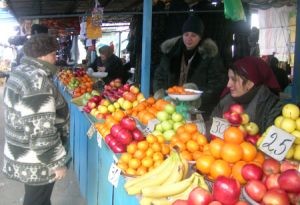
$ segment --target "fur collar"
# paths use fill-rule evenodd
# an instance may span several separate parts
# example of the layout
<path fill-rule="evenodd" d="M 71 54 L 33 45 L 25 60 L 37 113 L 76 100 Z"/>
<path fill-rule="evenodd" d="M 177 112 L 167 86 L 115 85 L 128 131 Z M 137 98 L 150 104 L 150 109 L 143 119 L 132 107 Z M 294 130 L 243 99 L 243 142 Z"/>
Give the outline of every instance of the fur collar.
<path fill-rule="evenodd" d="M 199 53 L 204 57 L 215 57 L 218 53 L 218 48 L 216 44 L 212 39 L 208 38 L 206 39 L 204 39 L 198 48 L 198 53 Z M 175 46 L 180 39 L 182 39 L 182 36 L 178 36 L 167 40 L 162 43 L 161 46 L 161 50 L 164 54 L 168 54 Z"/>

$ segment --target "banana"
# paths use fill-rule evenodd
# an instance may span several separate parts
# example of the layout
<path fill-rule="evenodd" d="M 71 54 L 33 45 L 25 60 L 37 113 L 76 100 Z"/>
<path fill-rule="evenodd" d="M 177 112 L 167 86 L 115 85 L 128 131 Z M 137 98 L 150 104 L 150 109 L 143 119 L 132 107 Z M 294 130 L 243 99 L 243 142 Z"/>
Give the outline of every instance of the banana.
<path fill-rule="evenodd" d="M 142 197 L 139 202 L 140 205 L 152 205 L 152 203 L 151 203 L 153 199 L 151 198 L 146 197 Z"/>
<path fill-rule="evenodd" d="M 200 187 L 207 191 L 210 191 L 208 186 L 203 176 L 201 175 L 198 176 L 200 182 L 199 185 Z"/>
<path fill-rule="evenodd" d="M 159 186 L 165 182 L 175 168 L 176 167 L 176 163 L 174 159 L 173 158 L 172 156 L 170 164 L 165 168 L 165 170 L 160 173 L 156 175 L 149 175 L 151 176 L 143 180 L 138 183 L 134 184 L 133 185 L 126 188 L 127 193 L 130 195 L 140 194 L 142 189 L 142 188 L 147 187 Z"/>
<path fill-rule="evenodd" d="M 189 166 L 188 162 L 183 156 L 179 154 L 180 159 L 184 167 L 183 179 L 187 177 L 189 170 Z"/>
<path fill-rule="evenodd" d="M 176 166 L 174 170 L 170 170 L 170 172 L 171 172 L 169 176 L 163 184 L 170 184 L 181 181 L 183 179 L 184 173 L 184 167 L 185 169 L 184 165 L 181 160 L 178 154 L 174 156 L 174 161 L 175 159 Z"/>
<path fill-rule="evenodd" d="M 153 200 L 152 198 L 151 205 L 172 205 L 172 203 L 166 198 L 154 198 Z"/>
<path fill-rule="evenodd" d="M 171 201 L 171 204 L 177 200 L 180 199 L 187 200 L 191 191 L 196 187 L 198 187 L 200 182 L 198 177 L 196 176 L 195 176 L 193 181 L 190 185 L 190 186 L 185 189 L 185 190 L 180 193 L 176 195 L 170 196 L 168 199 L 170 203 Z"/>
<path fill-rule="evenodd" d="M 151 171 L 143 175 L 129 180 L 125 183 L 124 188 L 127 189 L 132 186 L 138 184 L 139 184 L 146 180 L 150 179 L 155 178 L 165 171 L 166 170 L 171 166 L 173 162 L 174 155 L 172 152 L 171 154 L 167 159 L 166 158 L 162 164 Z"/>
<path fill-rule="evenodd" d="M 195 175 L 194 174 L 190 177 L 186 179 L 175 183 L 167 184 L 163 184 L 159 186 L 144 186 L 141 191 L 143 196 L 145 197 L 160 198 L 166 197 L 178 194 L 182 192 L 190 186 L 194 179 Z"/>

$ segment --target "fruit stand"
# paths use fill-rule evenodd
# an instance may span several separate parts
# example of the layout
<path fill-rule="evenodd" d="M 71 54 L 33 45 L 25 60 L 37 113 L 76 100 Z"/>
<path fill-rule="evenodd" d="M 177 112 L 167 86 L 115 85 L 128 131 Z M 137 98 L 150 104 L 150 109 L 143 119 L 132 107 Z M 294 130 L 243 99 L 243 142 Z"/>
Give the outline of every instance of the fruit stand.
<path fill-rule="evenodd" d="M 282 110 L 282 114 L 274 120 L 274 124 L 266 130 L 260 132 L 257 124 L 251 121 L 250 117 L 240 104 L 232 104 L 227 111 L 223 113 L 223 118 L 214 118 L 210 131 L 211 137 L 209 141 L 203 133 L 202 123 L 196 125 L 197 120 L 191 121 L 188 113 L 183 113 L 182 101 L 200 98 L 201 92 L 177 86 L 172 87 L 167 90 L 168 96 L 176 101 L 163 99 L 145 98 L 136 85 L 122 84 L 116 79 L 105 85 L 101 91 L 94 90 L 91 86 L 92 81 L 86 75 L 84 71 L 77 71 L 63 70 L 58 75 L 56 82 L 60 91 L 68 102 L 71 114 L 70 125 L 70 142 L 74 168 L 79 182 L 81 194 L 86 198 L 88 204 L 136 204 L 149 205 L 208 204 L 238 205 L 267 203 L 275 198 L 275 205 L 296 204 L 300 199 L 300 176 L 299 172 L 300 148 L 300 111 L 298 106 L 290 103 L 285 105 Z M 181 103 L 175 104 L 181 99 Z"/>

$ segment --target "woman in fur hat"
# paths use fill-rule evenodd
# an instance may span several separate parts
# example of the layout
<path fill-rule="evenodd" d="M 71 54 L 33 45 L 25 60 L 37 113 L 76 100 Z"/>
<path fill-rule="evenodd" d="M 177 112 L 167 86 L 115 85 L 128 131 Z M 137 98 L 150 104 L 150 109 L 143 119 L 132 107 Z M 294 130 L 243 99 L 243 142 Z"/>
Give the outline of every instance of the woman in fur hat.
<path fill-rule="evenodd" d="M 202 39 L 204 28 L 202 20 L 195 16 L 190 16 L 183 25 L 182 31 L 183 35 L 170 39 L 169 39 L 162 43 L 161 48 L 163 55 L 160 64 L 156 70 L 154 75 L 153 90 L 155 92 L 161 89 L 165 90 L 170 87 L 176 85 L 183 85 L 189 83 L 194 84 L 196 88 L 203 91 L 201 98 L 201 105 L 199 109 L 204 112 L 203 117 L 207 120 L 215 105 L 219 102 L 219 96 L 226 85 L 227 77 L 227 72 L 220 57 L 219 57 L 217 45 L 210 39 Z"/>

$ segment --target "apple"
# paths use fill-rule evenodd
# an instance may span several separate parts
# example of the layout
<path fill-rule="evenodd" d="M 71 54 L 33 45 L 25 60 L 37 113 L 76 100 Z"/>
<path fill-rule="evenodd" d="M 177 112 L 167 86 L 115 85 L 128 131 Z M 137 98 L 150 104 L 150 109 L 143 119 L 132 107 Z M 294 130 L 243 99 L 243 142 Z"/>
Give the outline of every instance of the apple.
<path fill-rule="evenodd" d="M 293 162 L 285 160 L 281 162 L 280 168 L 280 172 L 283 172 L 290 169 L 294 169 L 297 170 L 298 166 L 299 165 L 295 162 Z"/>
<path fill-rule="evenodd" d="M 123 97 L 124 99 L 129 101 L 132 102 L 136 100 L 137 98 L 135 94 L 131 92 L 126 91 L 126 92 L 123 93 Z"/>
<path fill-rule="evenodd" d="M 163 135 L 163 133 L 161 131 L 155 130 L 150 134 L 153 134 L 155 136 Z"/>
<path fill-rule="evenodd" d="M 165 111 L 169 114 L 171 114 L 175 113 L 176 109 L 176 106 L 172 104 L 166 104 L 164 110 Z"/>
<path fill-rule="evenodd" d="M 188 200 L 177 199 L 176 201 L 171 204 L 173 205 L 189 205 L 187 201 Z"/>
<path fill-rule="evenodd" d="M 128 83 L 125 83 L 123 86 L 123 88 L 125 91 L 129 91 L 130 90 L 130 86 L 132 86 Z"/>
<path fill-rule="evenodd" d="M 280 174 L 280 175 L 278 179 L 279 187 L 284 190 L 288 192 L 296 193 L 300 193 L 300 172 L 294 169 L 289 169 Z"/>
<path fill-rule="evenodd" d="M 285 156 L 285 159 L 293 159 L 295 150 L 295 147 L 293 146 L 291 146 L 287 152 Z"/>
<path fill-rule="evenodd" d="M 242 114 L 244 111 L 244 107 L 243 109 L 242 105 L 238 104 L 232 104 L 231 106 L 230 104 L 229 110 L 230 112 L 234 112 L 240 114 Z"/>
<path fill-rule="evenodd" d="M 117 100 L 117 101 L 120 105 L 120 106 L 124 103 L 125 99 L 122 97 Z"/>
<path fill-rule="evenodd" d="M 120 130 L 115 137 L 115 139 L 119 142 L 124 145 L 128 145 L 129 144 L 133 141 L 133 137 L 130 131 L 125 129 L 126 128 L 124 128 Z"/>
<path fill-rule="evenodd" d="M 246 130 L 249 135 L 255 135 L 259 133 L 259 128 L 257 124 L 253 122 L 250 122 L 244 125 L 244 126 Z"/>
<path fill-rule="evenodd" d="M 132 108 L 132 103 L 130 101 L 126 100 L 124 100 L 124 102 L 121 106 L 124 110 L 128 110 Z"/>
<path fill-rule="evenodd" d="M 278 188 L 274 188 L 267 191 L 262 200 L 263 204 L 269 205 L 290 205 L 289 200 L 289 198 L 287 194 L 284 190 Z"/>
<path fill-rule="evenodd" d="M 232 205 L 239 201 L 239 198 L 241 190 L 240 185 L 238 181 L 232 178 L 227 177 L 223 176 L 219 176 L 215 181 L 212 188 L 213 199 L 219 201 L 224 205 Z"/>
<path fill-rule="evenodd" d="M 98 113 L 94 115 L 96 119 L 103 119 L 104 117 L 104 115 L 100 113 Z"/>
<path fill-rule="evenodd" d="M 223 113 L 223 118 L 227 120 L 231 117 L 230 116 L 231 112 L 227 111 Z"/>
<path fill-rule="evenodd" d="M 294 130 L 291 134 L 296 137 L 295 138 L 294 144 L 300 144 L 300 131 L 299 130 Z"/>
<path fill-rule="evenodd" d="M 242 120 L 241 124 L 244 124 L 242 125 L 249 123 L 250 121 L 250 116 L 246 113 L 242 113 L 241 116 Z"/>
<path fill-rule="evenodd" d="M 296 126 L 297 130 L 299 130 L 300 132 L 300 117 L 296 119 L 295 122 L 296 122 Z"/>
<path fill-rule="evenodd" d="M 181 122 L 183 119 L 183 117 L 180 113 L 174 112 L 171 117 L 171 119 L 175 122 Z"/>
<path fill-rule="evenodd" d="M 100 104 L 97 108 L 99 112 L 99 113 L 104 114 L 108 112 L 107 106 L 101 105 Z"/>
<path fill-rule="evenodd" d="M 118 102 L 114 102 L 113 104 L 116 109 L 119 109 L 121 107 L 119 103 Z"/>
<path fill-rule="evenodd" d="M 136 128 L 133 130 L 132 131 L 133 140 L 138 141 L 146 140 L 145 139 L 145 137 L 143 133 L 137 128 Z"/>
<path fill-rule="evenodd" d="M 300 193 L 297 194 L 293 193 L 288 193 L 288 196 L 291 204 L 293 204 L 297 205 L 297 202 L 299 205 L 300 199 Z"/>
<path fill-rule="evenodd" d="M 280 128 L 286 131 L 287 132 L 292 133 L 296 128 L 296 124 L 295 120 L 288 118 L 284 117 L 281 122 L 280 124 Z"/>
<path fill-rule="evenodd" d="M 262 165 L 262 168 L 265 175 L 276 174 L 280 172 L 280 163 L 276 160 L 272 158 L 269 158 L 265 159 Z"/>
<path fill-rule="evenodd" d="M 155 130 L 162 132 L 164 131 L 162 127 L 161 123 L 159 123 L 155 125 Z"/>
<path fill-rule="evenodd" d="M 245 165 L 244 165 L 241 171 L 242 176 L 246 181 L 253 180 L 261 180 L 263 176 L 263 172 L 262 168 L 255 164 L 247 164 Z"/>
<path fill-rule="evenodd" d="M 207 191 L 200 187 L 195 187 L 190 193 L 187 200 L 188 204 L 189 205 L 207 205 L 214 200 L 210 192 Z"/>
<path fill-rule="evenodd" d="M 129 89 L 130 92 L 136 94 L 138 94 L 140 90 L 139 89 L 139 88 L 133 85 L 131 85 Z"/>
<path fill-rule="evenodd" d="M 169 114 L 165 111 L 159 111 L 158 113 L 157 111 L 156 117 L 158 120 L 162 122 L 167 120 L 171 118 L 170 117 Z"/>
<path fill-rule="evenodd" d="M 218 201 L 213 201 L 208 204 L 209 205 L 222 205 L 222 203 Z"/>
<path fill-rule="evenodd" d="M 294 149 L 294 153 L 293 158 L 296 160 L 300 161 L 300 145 L 299 144 L 295 146 Z"/>
<path fill-rule="evenodd" d="M 242 122 L 242 118 L 240 114 L 235 112 L 231 112 L 229 118 L 227 119 L 230 123 L 235 124 L 241 124 Z"/>
<path fill-rule="evenodd" d="M 107 106 L 108 111 L 111 113 L 115 112 L 116 109 L 114 105 L 112 104 L 111 104 Z"/>
<path fill-rule="evenodd" d="M 89 113 L 91 112 L 91 108 L 89 106 L 85 106 L 82 108 L 84 112 Z"/>
<path fill-rule="evenodd" d="M 289 104 L 284 105 L 284 107 L 282 109 L 282 114 L 285 118 L 289 118 L 293 120 L 295 120 L 299 117 L 300 111 L 298 106 L 294 104 L 289 103 Z"/>
<path fill-rule="evenodd" d="M 134 119 L 130 117 L 125 117 L 121 119 L 120 124 L 123 128 L 124 128 L 131 131 L 135 129 L 136 129 L 136 123 Z"/>
<path fill-rule="evenodd" d="M 166 131 L 171 130 L 173 128 L 173 124 L 168 121 L 163 121 L 161 124 L 163 130 Z"/>
<path fill-rule="evenodd" d="M 267 189 L 278 188 L 279 188 L 279 186 L 278 179 L 280 175 L 278 172 L 277 174 L 273 174 L 266 176 L 266 177 L 264 181 L 265 181 L 265 186 L 266 184 Z"/>
<path fill-rule="evenodd" d="M 274 121 L 274 125 L 279 128 L 280 128 L 281 123 L 284 117 L 282 116 L 283 115 L 276 117 Z"/>
<path fill-rule="evenodd" d="M 114 153 L 122 153 L 126 152 L 126 146 L 118 142 L 116 143 L 115 144 L 110 146 L 110 147 Z"/>
<path fill-rule="evenodd" d="M 170 141 L 171 139 L 176 133 L 174 130 L 168 130 L 163 133 L 164 138 L 166 141 Z M 154 133 L 151 134 L 156 135 Z"/>
<path fill-rule="evenodd" d="M 253 135 L 249 135 L 247 134 L 245 138 L 245 141 L 252 143 L 254 145 L 256 145 L 261 136 L 259 134 Z"/>
<path fill-rule="evenodd" d="M 100 102 L 100 105 L 107 106 L 110 104 L 110 101 L 106 99 L 102 99 Z"/>
<path fill-rule="evenodd" d="M 259 180 L 249 180 L 245 186 L 245 190 L 248 196 L 252 199 L 258 202 L 260 202 L 263 198 L 265 194 L 267 191 L 267 189 L 263 182 Z"/>
<path fill-rule="evenodd" d="M 175 130 L 175 131 L 181 126 L 185 123 L 181 122 L 175 122 L 173 125 L 173 130 Z"/>
<path fill-rule="evenodd" d="M 144 93 L 139 93 L 138 92 L 137 97 L 138 102 L 140 102 L 144 100 L 145 100 L 145 98 L 143 94 Z"/>

